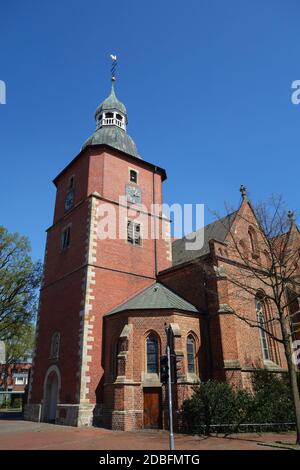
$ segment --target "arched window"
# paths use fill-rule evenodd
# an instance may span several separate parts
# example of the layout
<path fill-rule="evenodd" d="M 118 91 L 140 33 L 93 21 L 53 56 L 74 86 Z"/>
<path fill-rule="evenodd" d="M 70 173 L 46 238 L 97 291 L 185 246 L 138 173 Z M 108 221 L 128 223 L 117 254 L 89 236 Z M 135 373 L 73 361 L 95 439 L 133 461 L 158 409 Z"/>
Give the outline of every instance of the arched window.
<path fill-rule="evenodd" d="M 105 118 L 113 118 L 114 116 L 115 115 L 111 112 L 106 112 L 105 114 Z"/>
<path fill-rule="evenodd" d="M 52 335 L 51 341 L 50 356 L 51 359 L 58 359 L 59 355 L 60 339 L 60 333 L 56 332 Z"/>
<path fill-rule="evenodd" d="M 258 246 L 257 235 L 255 231 L 252 227 L 249 227 L 248 233 L 249 237 L 250 244 L 252 253 L 257 253 L 258 251 Z"/>
<path fill-rule="evenodd" d="M 158 362 L 159 356 L 158 358 L 159 352 L 158 341 L 157 337 L 154 333 L 150 333 L 147 337 L 146 342 L 146 355 L 147 373 L 158 373 Z"/>
<path fill-rule="evenodd" d="M 287 288 L 287 301 L 288 307 L 291 323 L 293 338 L 294 340 L 300 339 L 299 331 L 300 319 L 300 304 L 299 306 L 300 300 L 299 295 L 296 290 L 295 286 L 292 286 L 292 288 Z"/>
<path fill-rule="evenodd" d="M 256 311 L 260 334 L 260 338 L 263 355 L 264 360 L 270 360 L 271 358 L 268 338 L 266 321 L 266 315 L 264 302 L 259 295 L 255 300 L 256 304 Z"/>
<path fill-rule="evenodd" d="M 196 373 L 196 362 L 195 358 L 196 354 L 195 340 L 193 336 L 191 335 L 190 334 L 187 338 L 187 357 L 188 373 Z"/>

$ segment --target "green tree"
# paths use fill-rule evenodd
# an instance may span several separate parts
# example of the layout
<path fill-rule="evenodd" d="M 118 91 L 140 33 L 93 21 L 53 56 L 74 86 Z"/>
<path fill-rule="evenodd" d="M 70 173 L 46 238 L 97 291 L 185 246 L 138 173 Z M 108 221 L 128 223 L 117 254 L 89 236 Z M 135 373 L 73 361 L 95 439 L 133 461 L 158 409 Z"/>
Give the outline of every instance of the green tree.
<path fill-rule="evenodd" d="M 32 357 L 34 345 L 35 335 L 35 329 L 33 324 L 24 324 L 26 325 L 21 325 L 19 329 L 13 337 L 7 341 L 6 346 L 6 364 L 13 364 L 23 359 L 30 358 Z"/>
<path fill-rule="evenodd" d="M 24 329 L 27 324 L 26 336 L 36 316 L 38 290 L 41 278 L 41 262 L 34 263 L 30 256 L 30 244 L 27 238 L 17 233 L 9 233 L 5 227 L 0 226 L 0 339 L 12 345 L 17 345 L 18 338 L 22 342 L 21 338 L 25 331 Z"/>

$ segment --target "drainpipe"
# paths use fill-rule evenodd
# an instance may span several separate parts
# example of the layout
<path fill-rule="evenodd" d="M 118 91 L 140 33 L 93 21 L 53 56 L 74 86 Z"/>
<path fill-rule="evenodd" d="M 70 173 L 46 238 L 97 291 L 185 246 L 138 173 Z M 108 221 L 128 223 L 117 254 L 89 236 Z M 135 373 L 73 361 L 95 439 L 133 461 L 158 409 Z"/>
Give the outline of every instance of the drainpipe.
<path fill-rule="evenodd" d="M 153 218 L 154 220 L 154 268 L 155 278 L 157 278 L 158 269 L 157 268 L 157 252 L 156 225 L 156 215 L 155 213 Z M 157 169 L 156 165 L 154 168 L 154 169 L 152 181 L 153 186 L 152 191 L 152 199 L 154 207 L 155 207 L 155 176 Z"/>

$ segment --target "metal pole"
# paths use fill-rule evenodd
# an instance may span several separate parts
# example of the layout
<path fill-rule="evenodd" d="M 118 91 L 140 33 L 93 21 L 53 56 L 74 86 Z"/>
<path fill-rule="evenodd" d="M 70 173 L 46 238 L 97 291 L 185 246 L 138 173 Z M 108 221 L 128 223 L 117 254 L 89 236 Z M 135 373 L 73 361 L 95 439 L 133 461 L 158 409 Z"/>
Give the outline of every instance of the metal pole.
<path fill-rule="evenodd" d="M 168 391 L 169 413 L 169 444 L 170 450 L 174 450 L 174 443 L 173 422 L 173 414 L 172 397 L 172 393 L 171 364 L 170 342 L 170 328 L 168 328 L 167 333 L 167 349 L 168 367 L 169 371 L 168 378 Z"/>

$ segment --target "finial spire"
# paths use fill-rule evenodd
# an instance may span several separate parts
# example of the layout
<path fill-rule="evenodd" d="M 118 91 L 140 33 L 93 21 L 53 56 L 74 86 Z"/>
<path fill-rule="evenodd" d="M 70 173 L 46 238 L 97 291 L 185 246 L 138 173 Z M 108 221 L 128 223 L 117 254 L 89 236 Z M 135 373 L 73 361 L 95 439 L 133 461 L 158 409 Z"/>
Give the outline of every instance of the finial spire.
<path fill-rule="evenodd" d="M 240 188 L 240 190 L 242 197 L 243 200 L 247 200 L 247 188 L 243 185 L 241 185 Z"/>
<path fill-rule="evenodd" d="M 111 54 L 110 53 L 111 60 L 112 58 L 111 75 L 111 79 L 113 83 L 116 79 L 115 75 L 117 64 L 117 55 Z"/>
<path fill-rule="evenodd" d="M 293 211 L 288 211 L 288 215 L 287 213 L 288 218 L 290 221 L 291 225 L 295 222 L 295 218 L 294 213 Z"/>

